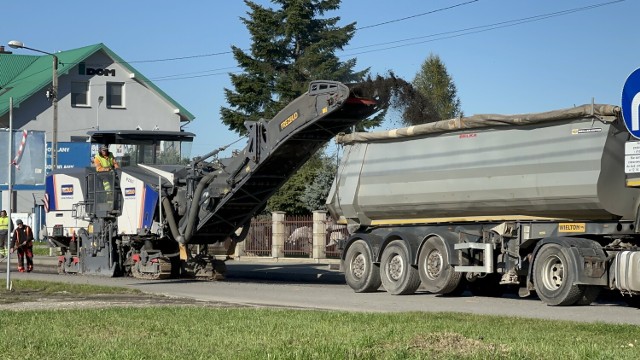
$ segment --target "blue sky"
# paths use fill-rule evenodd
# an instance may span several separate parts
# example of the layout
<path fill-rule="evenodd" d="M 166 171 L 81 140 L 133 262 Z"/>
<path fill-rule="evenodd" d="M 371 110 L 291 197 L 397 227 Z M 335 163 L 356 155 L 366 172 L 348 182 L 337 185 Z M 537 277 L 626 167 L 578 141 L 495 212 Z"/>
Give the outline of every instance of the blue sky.
<path fill-rule="evenodd" d="M 493 113 L 507 114 L 547 111 L 591 102 L 620 104 L 621 89 L 627 76 L 640 65 L 640 47 L 636 38 L 640 1 L 588 0 L 435 0 L 425 1 L 393 0 L 343 0 L 342 8 L 327 15 L 341 17 L 341 24 L 357 22 L 358 31 L 345 50 L 336 54 L 343 59 L 357 58 L 359 69 L 370 68 L 372 73 L 384 73 L 390 70 L 411 81 L 430 52 L 441 57 L 457 87 L 464 114 Z M 229 51 L 232 44 L 247 49 L 251 39 L 240 18 L 246 15 L 248 9 L 241 0 L 210 1 L 119 0 L 97 3 L 90 2 L 28 0 L 3 3 L 0 25 L 1 45 L 13 40 L 23 41 L 26 46 L 53 52 L 102 42 L 139 70 L 196 116 L 196 120 L 185 128 L 197 134 L 191 155 L 202 154 L 238 139 L 238 135 L 228 130 L 219 120 L 219 108 L 225 104 L 223 89 L 230 86 L 228 72 L 239 70 Z M 261 5 L 276 6 L 267 1 L 258 0 Z M 192 57 L 187 59 L 167 60 L 180 57 Z M 27 50 L 13 50 L 18 54 Z"/>

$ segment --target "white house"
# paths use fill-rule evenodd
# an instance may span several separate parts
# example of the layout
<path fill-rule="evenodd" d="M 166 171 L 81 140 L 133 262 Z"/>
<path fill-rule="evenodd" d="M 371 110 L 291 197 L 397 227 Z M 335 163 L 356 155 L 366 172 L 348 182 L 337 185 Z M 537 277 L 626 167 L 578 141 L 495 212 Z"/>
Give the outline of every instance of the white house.
<path fill-rule="evenodd" d="M 58 82 L 57 139 L 57 143 L 87 142 L 87 132 L 94 130 L 129 130 L 142 129 L 147 130 L 178 131 L 195 117 L 138 71 L 102 43 L 55 53 L 58 60 L 57 78 Z M 12 124 L 14 129 L 44 132 L 47 143 L 52 143 L 54 129 L 52 97 L 54 56 L 50 55 L 34 55 L 30 50 L 19 50 L 20 54 L 11 53 L 0 45 L 0 128 L 9 128 L 10 98 L 13 98 Z M 31 212 L 34 204 L 39 204 L 43 186 L 39 184 L 16 184 L 17 193 L 14 212 Z M 0 187 L 3 192 L 0 207 L 7 208 L 9 201 L 6 183 Z M 8 140 L 0 144 L 0 164 L 5 164 L 4 158 L 8 151 Z M 43 150 L 41 166 L 45 165 L 45 154 Z M 0 172 L 5 172 L 5 167 L 0 165 Z M 65 165 L 58 160 L 58 168 Z M 61 159 L 59 146 L 58 159 Z"/>

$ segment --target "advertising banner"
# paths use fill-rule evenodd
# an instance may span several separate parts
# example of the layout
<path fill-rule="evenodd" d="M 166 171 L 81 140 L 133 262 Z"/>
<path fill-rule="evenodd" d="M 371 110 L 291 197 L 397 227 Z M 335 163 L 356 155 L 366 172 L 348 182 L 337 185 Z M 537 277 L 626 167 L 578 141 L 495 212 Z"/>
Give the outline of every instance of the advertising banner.
<path fill-rule="evenodd" d="M 11 162 L 14 167 L 14 185 L 43 185 L 45 180 L 45 133 L 41 131 L 33 131 L 13 130 L 13 152 L 11 158 Z M 9 133 L 8 129 L 0 129 L 0 184 L 8 185 L 9 147 Z"/>
<path fill-rule="evenodd" d="M 58 151 L 57 168 L 59 169 L 80 168 L 92 166 L 92 144 L 84 142 L 58 142 Z M 51 172 L 51 143 L 47 142 L 47 173 Z"/>

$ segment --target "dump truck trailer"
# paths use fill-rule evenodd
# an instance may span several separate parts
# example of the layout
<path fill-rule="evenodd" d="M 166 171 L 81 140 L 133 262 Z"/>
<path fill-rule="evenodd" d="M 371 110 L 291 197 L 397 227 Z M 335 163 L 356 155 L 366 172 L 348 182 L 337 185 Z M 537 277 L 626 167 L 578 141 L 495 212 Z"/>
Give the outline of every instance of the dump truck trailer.
<path fill-rule="evenodd" d="M 535 292 L 542 301 L 550 305 L 585 305 L 594 301 L 602 289 L 612 289 L 622 293 L 628 302 L 637 306 L 640 302 L 640 236 L 638 232 L 640 191 L 625 170 L 631 160 L 625 160 L 625 148 L 637 146 L 626 129 L 617 106 L 588 104 L 572 108 L 532 114 L 508 115 L 476 115 L 381 132 L 341 134 L 336 141 L 344 146 L 344 153 L 327 202 L 332 217 L 348 226 L 350 237 L 342 242 L 342 262 L 347 284 L 357 292 L 375 291 L 382 285 L 390 294 L 412 294 L 421 285 L 431 293 L 455 295 L 467 290 L 478 295 L 500 296 L 507 289 L 517 289 L 522 297 Z"/>

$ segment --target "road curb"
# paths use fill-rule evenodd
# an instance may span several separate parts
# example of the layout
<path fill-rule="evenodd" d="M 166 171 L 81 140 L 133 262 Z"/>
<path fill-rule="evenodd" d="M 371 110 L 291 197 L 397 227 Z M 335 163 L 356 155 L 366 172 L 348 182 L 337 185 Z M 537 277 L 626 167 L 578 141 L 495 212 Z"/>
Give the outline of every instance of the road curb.
<path fill-rule="evenodd" d="M 282 259 L 264 258 L 251 260 L 245 257 L 241 260 L 230 260 L 226 262 L 227 266 L 227 279 L 267 281 L 334 284 L 345 284 L 344 274 L 339 269 L 339 262 L 334 259 L 326 262 L 317 262 L 312 259 Z M 36 256 L 34 259 L 34 272 L 56 274 L 57 272 L 57 257 L 52 257 Z M 17 257 L 11 256 L 12 271 L 16 271 L 17 263 Z M 6 261 L 0 261 L 0 271 L 6 272 Z"/>

